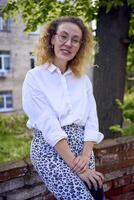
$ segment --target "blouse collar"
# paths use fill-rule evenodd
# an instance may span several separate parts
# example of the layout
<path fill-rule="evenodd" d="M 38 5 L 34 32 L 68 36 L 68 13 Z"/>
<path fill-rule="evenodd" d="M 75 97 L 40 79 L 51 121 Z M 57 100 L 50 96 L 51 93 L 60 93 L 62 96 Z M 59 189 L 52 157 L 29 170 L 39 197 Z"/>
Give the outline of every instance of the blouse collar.
<path fill-rule="evenodd" d="M 61 73 L 59 68 L 55 65 L 53 64 L 49 64 L 48 67 L 48 69 L 52 74 L 55 70 L 59 73 Z M 66 72 L 63 74 L 66 75 L 72 73 L 73 73 L 71 69 L 72 68 L 68 68 Z"/>

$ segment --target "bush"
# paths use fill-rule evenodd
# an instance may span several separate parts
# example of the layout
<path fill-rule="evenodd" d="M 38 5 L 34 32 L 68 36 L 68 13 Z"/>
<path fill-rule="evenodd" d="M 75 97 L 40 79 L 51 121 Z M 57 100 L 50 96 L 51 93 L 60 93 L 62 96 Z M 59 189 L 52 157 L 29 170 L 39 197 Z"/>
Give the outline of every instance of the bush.
<path fill-rule="evenodd" d="M 129 93 L 125 95 L 123 109 L 123 114 L 125 119 L 130 119 L 133 123 L 134 121 L 134 91 L 131 93 Z"/>
<path fill-rule="evenodd" d="M 26 130 L 26 123 L 27 119 L 26 115 L 22 114 L 18 115 L 14 114 L 10 115 L 1 115 L 0 118 L 0 134 L 23 134 Z"/>
<path fill-rule="evenodd" d="M 0 118 L 0 158 L 0 162 L 4 162 L 8 161 L 21 159 L 29 155 L 30 146 L 31 140 L 31 135 L 26 126 L 27 117 L 26 116 L 22 114 L 20 115 L 13 114 L 11 115 L 1 115 Z"/>
<path fill-rule="evenodd" d="M 120 133 L 125 136 L 127 136 L 134 135 L 134 91 L 129 92 L 125 95 L 124 99 L 124 103 L 122 104 L 119 99 L 116 99 L 116 102 L 119 107 L 123 110 L 123 118 L 124 120 L 123 127 L 119 126 L 121 125 L 116 124 L 110 127 L 109 130 L 113 133 Z"/>

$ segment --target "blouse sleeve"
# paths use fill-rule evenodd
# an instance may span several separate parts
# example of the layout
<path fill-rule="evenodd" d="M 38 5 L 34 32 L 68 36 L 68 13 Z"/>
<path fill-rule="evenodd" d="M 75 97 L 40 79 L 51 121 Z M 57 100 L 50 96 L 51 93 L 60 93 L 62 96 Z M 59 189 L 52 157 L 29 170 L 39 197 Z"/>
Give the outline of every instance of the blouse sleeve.
<path fill-rule="evenodd" d="M 89 111 L 85 127 L 84 141 L 94 141 L 95 143 L 99 143 L 103 140 L 104 136 L 101 132 L 99 132 L 98 116 L 97 115 L 96 104 L 95 99 L 93 94 L 93 90 L 91 82 L 87 76 L 86 88 L 87 88 L 88 99 L 89 105 L 88 103 L 89 109 Z"/>
<path fill-rule="evenodd" d="M 35 127 L 41 131 L 46 142 L 47 141 L 51 146 L 55 146 L 57 142 L 64 138 L 67 138 L 67 136 L 65 132 L 61 127 L 59 122 L 56 116 L 56 114 L 49 104 L 45 96 L 36 85 L 36 82 L 30 73 L 31 72 L 28 72 L 24 81 L 22 89 L 22 103 L 24 111 L 27 115 L 29 118 L 30 124 L 32 124 L 32 127 Z"/>

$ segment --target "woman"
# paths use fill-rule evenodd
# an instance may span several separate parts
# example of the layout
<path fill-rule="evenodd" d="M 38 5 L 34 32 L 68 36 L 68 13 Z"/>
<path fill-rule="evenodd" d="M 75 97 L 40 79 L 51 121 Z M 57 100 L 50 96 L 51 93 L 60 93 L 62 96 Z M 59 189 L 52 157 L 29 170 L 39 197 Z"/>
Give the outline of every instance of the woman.
<path fill-rule="evenodd" d="M 50 191 L 53 193 L 57 200 L 89 200 L 93 198 L 89 189 L 93 186 L 95 190 L 102 187 L 103 179 L 103 175 L 95 170 L 94 156 L 92 151 L 94 143 L 98 143 L 102 141 L 104 135 L 98 131 L 98 122 L 96 110 L 96 106 L 92 90 L 92 85 L 86 74 L 86 67 L 89 63 L 89 59 L 93 48 L 93 40 L 92 35 L 88 29 L 86 28 L 81 19 L 74 17 L 60 17 L 47 25 L 40 37 L 35 50 L 38 66 L 28 72 L 24 81 L 23 88 L 23 108 L 29 119 L 27 124 L 29 128 L 33 129 L 33 140 L 31 146 L 31 150 L 30 154 L 33 165 Z"/>

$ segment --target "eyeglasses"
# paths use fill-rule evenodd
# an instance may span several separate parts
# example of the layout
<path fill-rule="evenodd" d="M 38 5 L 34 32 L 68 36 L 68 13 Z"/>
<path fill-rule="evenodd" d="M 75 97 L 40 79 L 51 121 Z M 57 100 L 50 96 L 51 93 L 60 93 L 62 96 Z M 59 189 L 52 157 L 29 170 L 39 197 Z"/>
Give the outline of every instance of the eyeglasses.
<path fill-rule="evenodd" d="M 57 35 L 59 40 L 61 43 L 65 43 L 69 40 L 70 36 L 67 34 L 63 33 L 59 34 L 58 33 L 54 34 Z M 72 46 L 77 47 L 81 44 L 82 41 L 80 39 L 73 37 L 75 38 L 71 38 L 71 42 Z"/>

